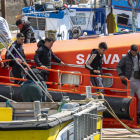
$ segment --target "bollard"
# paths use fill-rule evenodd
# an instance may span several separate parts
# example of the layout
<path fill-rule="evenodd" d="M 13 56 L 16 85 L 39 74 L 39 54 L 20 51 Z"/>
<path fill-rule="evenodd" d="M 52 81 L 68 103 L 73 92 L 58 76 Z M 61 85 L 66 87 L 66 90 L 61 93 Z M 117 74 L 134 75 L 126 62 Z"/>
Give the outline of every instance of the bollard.
<path fill-rule="evenodd" d="M 41 115 L 40 106 L 40 101 L 34 101 L 34 118 L 37 119 L 37 115 L 39 120 L 41 117 L 42 116 L 38 116 L 40 113 Z"/>
<path fill-rule="evenodd" d="M 92 98 L 91 91 L 91 86 L 86 86 L 86 98 L 92 99 L 90 98 Z"/>

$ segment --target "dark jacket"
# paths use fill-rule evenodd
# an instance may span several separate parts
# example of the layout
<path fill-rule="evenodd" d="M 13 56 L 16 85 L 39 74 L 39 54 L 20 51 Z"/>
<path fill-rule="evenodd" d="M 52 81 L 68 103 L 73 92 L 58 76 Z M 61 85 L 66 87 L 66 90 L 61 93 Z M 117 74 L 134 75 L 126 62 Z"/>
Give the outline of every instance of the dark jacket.
<path fill-rule="evenodd" d="M 14 48 L 15 47 L 24 59 L 25 60 L 26 60 L 25 53 L 24 55 L 24 50 L 22 45 L 17 43 L 17 41 L 16 41 L 10 46 L 9 50 L 14 56 L 14 57 L 18 58 L 22 59 L 21 58 L 17 53 Z M 5 55 L 5 59 L 13 59 L 13 58 L 8 51 L 7 51 Z M 11 61 L 7 63 L 9 63 L 9 66 L 19 65 L 14 61 Z M 13 46 L 14 46 L 14 47 L 13 48 Z"/>
<path fill-rule="evenodd" d="M 28 80 L 21 84 L 21 86 L 20 86 L 20 93 L 22 97 L 24 102 L 25 101 L 25 102 L 31 102 L 32 99 L 34 101 L 38 100 L 41 101 L 41 98 L 43 102 L 46 101 L 46 99 L 47 98 L 43 91 L 40 89 L 40 87 L 43 87 L 41 86 L 40 82 L 42 83 L 43 86 L 44 86 L 44 88 L 47 90 L 47 86 L 43 80 L 44 80 L 42 73 L 38 69 L 32 69 L 32 72 L 30 70 L 28 72 L 30 74 L 30 76 L 29 75 L 26 76 L 27 79 Z M 38 83 L 38 85 L 33 81 L 33 79 Z M 40 82 L 36 78 L 37 77 L 40 80 Z M 36 75 L 36 77 L 33 75 L 33 73 Z M 31 77 L 33 78 L 32 80 Z M 34 72 L 32 73 L 32 72 Z M 32 76 L 30 77 L 30 76 Z M 38 85 L 40 85 L 38 86 Z M 39 86 L 40 86 L 40 87 Z"/>
<path fill-rule="evenodd" d="M 34 34 L 34 33 L 31 28 L 30 26 L 30 22 L 29 21 L 25 21 L 27 22 L 24 22 L 24 25 L 22 30 L 20 30 L 20 33 L 23 33 L 25 37 L 25 39 L 24 43 L 35 43 L 36 41 Z"/>
<path fill-rule="evenodd" d="M 116 70 L 119 76 L 124 75 L 129 81 L 132 73 L 132 71 L 134 66 L 131 53 L 129 50 L 126 55 L 127 56 L 122 56 L 121 60 L 119 61 L 116 67 Z M 140 60 L 140 53 L 137 54 L 138 58 L 138 63 L 140 68 L 140 62 L 139 64 Z M 125 84 L 126 86 L 126 81 L 122 81 L 124 85 Z"/>
<path fill-rule="evenodd" d="M 90 69 L 90 74 L 98 75 L 96 74 L 98 73 L 94 73 L 93 70 L 99 70 L 101 75 L 102 73 L 102 65 L 103 55 L 100 56 L 100 55 L 97 49 L 93 49 L 91 52 L 91 55 L 87 62 L 85 64 L 85 69 L 86 67 L 89 71 Z"/>
<path fill-rule="evenodd" d="M 62 61 L 51 51 L 53 50 L 49 49 L 45 46 L 44 45 L 45 41 L 44 43 L 44 40 L 40 40 L 37 45 L 38 47 L 37 51 L 36 52 L 34 58 L 34 62 L 35 60 L 36 65 L 40 67 L 42 65 L 46 66 L 47 68 L 51 68 L 51 59 L 52 59 L 57 62 L 59 63 Z"/>
<path fill-rule="evenodd" d="M 42 92 L 43 91 L 39 88 L 42 87 L 40 83 L 37 81 L 35 81 L 39 84 L 38 85 L 31 80 L 29 80 L 25 81 L 25 82 L 21 84 L 20 89 L 20 93 L 22 97 L 24 102 L 38 101 L 36 100 L 41 101 L 45 102 L 46 100 L 46 95 Z M 44 81 L 41 81 L 42 84 L 47 91 L 47 86 Z M 39 85 L 40 87 L 37 86 Z"/>

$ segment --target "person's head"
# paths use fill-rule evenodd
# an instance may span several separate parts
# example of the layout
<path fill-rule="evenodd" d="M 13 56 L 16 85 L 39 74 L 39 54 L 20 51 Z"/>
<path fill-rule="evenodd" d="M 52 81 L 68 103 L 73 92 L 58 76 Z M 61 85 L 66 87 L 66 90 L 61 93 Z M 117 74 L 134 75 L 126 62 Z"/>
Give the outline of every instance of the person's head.
<path fill-rule="evenodd" d="M 134 44 L 133 44 L 130 49 L 131 54 L 134 58 L 137 54 L 138 52 L 138 46 Z"/>
<path fill-rule="evenodd" d="M 47 37 L 46 39 L 45 37 L 45 41 L 44 45 L 49 49 L 54 45 L 52 44 L 56 41 L 51 37 Z"/>
<path fill-rule="evenodd" d="M 107 49 L 107 44 L 105 42 L 101 42 L 99 45 L 99 51 L 98 49 L 99 53 L 100 54 L 104 54 Z"/>
<path fill-rule="evenodd" d="M 24 39 L 25 39 L 23 34 L 22 33 L 18 33 L 17 36 L 17 43 L 23 45 L 24 43 Z"/>
<path fill-rule="evenodd" d="M 17 27 L 21 30 L 23 29 L 24 23 L 21 19 L 18 19 L 16 22 Z"/>

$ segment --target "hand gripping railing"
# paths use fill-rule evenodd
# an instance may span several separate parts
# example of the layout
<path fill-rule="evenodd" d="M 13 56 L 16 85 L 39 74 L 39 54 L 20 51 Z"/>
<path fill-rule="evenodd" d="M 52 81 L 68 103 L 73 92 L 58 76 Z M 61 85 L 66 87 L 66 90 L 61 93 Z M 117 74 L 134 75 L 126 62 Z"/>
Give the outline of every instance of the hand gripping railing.
<path fill-rule="evenodd" d="M 81 76 L 92 77 L 108 78 L 116 79 L 120 79 L 120 77 L 110 76 L 96 75 L 84 74 L 71 72 L 63 71 L 61 71 L 60 69 L 59 74 L 63 73 L 67 74 L 78 75 L 79 77 L 79 82 L 78 89 L 79 87 L 79 92 L 81 92 L 81 88 L 86 88 L 84 87 L 88 85 L 81 85 L 80 80 L 81 82 Z M 113 88 L 101 87 L 97 87 L 93 86 L 90 88 L 95 89 L 96 89 L 103 90 L 101 89 L 108 90 L 112 90 L 123 91 L 127 92 L 127 96 L 129 96 L 129 91 L 130 93 L 129 86 L 130 81 L 126 78 L 125 79 L 127 82 L 127 89 L 123 89 Z M 58 70 L 50 69 L 46 68 L 45 70 L 49 71 L 51 72 L 55 72 L 58 73 Z M 43 68 L 39 67 L 37 67 L 33 66 L 33 67 L 37 68 L 38 69 L 44 70 Z M 27 64 L 31 67 L 32 67 L 32 66 L 32 65 Z M 71 83 L 70 85 L 72 86 Z M 23 64 L 25 64 L 24 62 Z M 56 90 L 57 92 L 57 89 Z"/>

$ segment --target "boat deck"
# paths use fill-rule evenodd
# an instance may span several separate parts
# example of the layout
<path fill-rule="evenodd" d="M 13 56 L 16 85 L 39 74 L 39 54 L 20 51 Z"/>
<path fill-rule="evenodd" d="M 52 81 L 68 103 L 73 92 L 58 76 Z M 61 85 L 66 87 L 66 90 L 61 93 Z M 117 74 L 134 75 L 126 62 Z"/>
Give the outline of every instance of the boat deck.
<path fill-rule="evenodd" d="M 103 138 L 101 139 L 106 140 L 140 140 L 140 135 L 134 134 L 125 129 L 103 129 Z M 132 129 L 134 130 L 140 133 L 140 129 Z"/>

